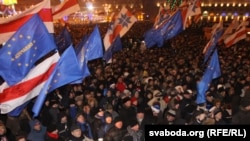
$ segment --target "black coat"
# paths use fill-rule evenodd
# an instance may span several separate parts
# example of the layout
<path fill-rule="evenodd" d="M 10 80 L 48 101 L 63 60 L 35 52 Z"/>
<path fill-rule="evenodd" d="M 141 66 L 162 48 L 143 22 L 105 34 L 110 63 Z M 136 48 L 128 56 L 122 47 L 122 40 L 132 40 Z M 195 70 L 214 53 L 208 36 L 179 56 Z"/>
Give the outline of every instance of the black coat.
<path fill-rule="evenodd" d="M 115 127 L 113 127 L 108 131 L 104 137 L 103 141 L 121 141 L 125 135 L 126 134 L 126 130 L 120 129 L 119 129 L 114 126 Z"/>

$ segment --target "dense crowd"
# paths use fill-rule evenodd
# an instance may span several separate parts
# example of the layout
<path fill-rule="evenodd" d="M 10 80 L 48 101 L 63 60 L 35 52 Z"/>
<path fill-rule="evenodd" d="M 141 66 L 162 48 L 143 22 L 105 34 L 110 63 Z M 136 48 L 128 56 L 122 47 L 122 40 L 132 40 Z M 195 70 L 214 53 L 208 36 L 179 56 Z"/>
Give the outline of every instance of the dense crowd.
<path fill-rule="evenodd" d="M 220 77 L 212 81 L 206 94 L 206 103 L 199 105 L 196 104 L 196 100 L 197 92 L 196 85 L 202 76 L 204 71 L 202 51 L 207 42 L 202 29 L 203 25 L 196 25 L 187 29 L 169 41 L 166 41 L 163 47 L 158 47 L 146 48 L 143 39 L 143 33 L 153 25 L 149 22 L 136 23 L 132 28 L 122 39 L 123 47 L 122 51 L 115 53 L 110 64 L 105 63 L 102 58 L 91 61 L 88 64 L 91 75 L 84 79 L 83 84 L 66 85 L 57 89 L 49 94 L 38 117 L 32 118 L 32 114 L 31 110 L 35 99 L 30 103 L 20 116 L 16 117 L 12 117 L 7 115 L 1 115 L 0 130 L 0 138 L 9 141 L 23 141 L 27 140 L 32 141 L 80 141 L 84 140 L 105 141 L 145 141 L 144 131 L 145 125 L 231 125 L 250 124 L 250 54 L 249 41 L 242 41 L 235 45 L 226 49 L 222 43 L 217 45 L 219 56 L 220 65 L 222 73 Z M 68 25 L 75 46 L 78 44 L 84 34 L 89 34 L 95 25 Z M 99 28 L 103 38 L 109 24 L 100 24 Z M 59 34 L 61 28 L 58 24 L 56 28 Z"/>

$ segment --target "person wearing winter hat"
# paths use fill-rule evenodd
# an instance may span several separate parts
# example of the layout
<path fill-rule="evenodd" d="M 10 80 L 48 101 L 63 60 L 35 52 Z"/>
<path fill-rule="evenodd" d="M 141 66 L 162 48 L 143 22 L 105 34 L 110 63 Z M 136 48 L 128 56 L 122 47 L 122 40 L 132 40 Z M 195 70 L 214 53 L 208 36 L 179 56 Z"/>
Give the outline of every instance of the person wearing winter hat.
<path fill-rule="evenodd" d="M 97 108 L 99 109 L 96 114 L 95 113 L 94 119 L 91 125 L 92 128 L 93 138 L 95 140 L 99 139 L 98 138 L 98 131 L 99 131 L 101 126 L 104 124 L 105 124 L 104 109 L 101 107 Z"/>
<path fill-rule="evenodd" d="M 139 141 L 144 140 L 143 133 L 143 131 L 141 130 L 139 130 L 139 125 L 137 120 L 131 120 L 129 126 L 127 128 L 127 132 L 123 138 L 123 141 Z"/>
<path fill-rule="evenodd" d="M 114 119 L 113 124 L 113 128 L 112 126 L 104 136 L 103 140 L 106 141 L 121 141 L 124 136 L 126 132 L 127 131 L 122 129 L 123 123 L 122 119 L 120 118 L 122 117 L 118 117 Z"/>
<path fill-rule="evenodd" d="M 59 113 L 58 116 L 58 122 L 57 126 L 58 132 L 60 137 L 64 139 L 67 139 L 70 134 L 70 130 L 69 127 L 70 129 L 70 124 L 71 124 L 69 120 L 68 115 L 65 113 Z"/>
<path fill-rule="evenodd" d="M 123 129 L 124 129 L 128 126 L 129 122 L 131 119 L 136 117 L 136 110 L 133 106 L 132 108 L 131 101 L 130 97 L 126 97 L 122 99 L 122 103 L 123 103 L 121 108 L 120 108 L 118 112 L 123 121 L 124 127 L 123 125 Z"/>
<path fill-rule="evenodd" d="M 38 119 L 34 119 L 29 121 L 30 129 L 31 129 L 29 133 L 28 134 L 27 139 L 33 141 L 45 141 L 45 137 L 47 128 L 44 126 L 42 124 Z"/>
<path fill-rule="evenodd" d="M 98 141 L 101 140 L 103 140 L 104 136 L 109 130 L 113 125 L 112 123 L 113 121 L 112 114 L 108 112 L 104 112 L 106 113 L 104 115 L 105 123 L 101 125 L 100 129 L 96 132 L 99 132 L 97 133 L 98 135 Z"/>
<path fill-rule="evenodd" d="M 163 115 L 163 113 L 160 109 L 160 103 L 158 102 L 154 102 L 152 106 L 151 106 L 149 110 L 145 111 L 147 112 L 146 115 L 147 113 L 148 124 L 153 124 L 151 125 L 159 124 L 161 122 Z"/>
<path fill-rule="evenodd" d="M 85 138 L 83 134 L 82 133 L 80 126 L 76 125 L 72 125 L 70 128 L 71 134 L 69 137 L 70 138 L 66 141 L 83 141 Z"/>
<path fill-rule="evenodd" d="M 60 141 L 61 139 L 59 137 L 57 126 L 56 124 L 51 124 L 47 127 L 47 131 L 45 139 L 47 141 Z"/>

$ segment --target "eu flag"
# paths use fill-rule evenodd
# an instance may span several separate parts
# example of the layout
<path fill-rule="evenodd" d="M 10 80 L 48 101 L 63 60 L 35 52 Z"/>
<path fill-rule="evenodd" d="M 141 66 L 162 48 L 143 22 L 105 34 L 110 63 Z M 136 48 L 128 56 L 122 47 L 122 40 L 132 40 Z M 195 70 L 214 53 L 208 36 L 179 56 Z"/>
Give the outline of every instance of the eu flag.
<path fill-rule="evenodd" d="M 31 18 L 17 31 L 15 33 L 4 45 L 0 50 L 0 75 L 8 84 L 10 86 L 15 84 L 22 80 L 39 59 L 53 50 L 56 49 L 56 45 L 52 37 L 48 31 L 44 24 L 40 18 L 37 14 L 33 14 L 35 15 Z"/>
<path fill-rule="evenodd" d="M 197 100 L 197 104 L 200 104 L 206 102 L 206 98 L 205 96 L 206 92 L 209 88 L 210 84 L 212 81 L 212 80 L 217 78 L 221 76 L 221 71 L 219 62 L 217 49 L 216 48 L 212 55 L 211 60 L 210 58 L 209 63 L 204 73 L 202 78 L 201 79 L 199 83 L 198 81 L 197 88 L 197 93 L 198 91 L 196 102 Z"/>
<path fill-rule="evenodd" d="M 100 33 L 98 27 L 99 26 L 95 26 L 95 27 L 93 31 L 86 42 L 85 41 L 84 47 L 86 47 L 86 51 L 85 55 L 87 59 L 87 61 L 89 61 L 99 58 L 103 57 L 103 45 Z"/>
<path fill-rule="evenodd" d="M 93 31 L 90 35 L 87 40 L 81 48 L 80 52 L 77 55 L 77 56 L 79 63 L 80 68 L 82 71 L 83 77 L 82 79 L 90 75 L 90 74 L 87 63 L 92 60 L 103 57 L 103 46 L 99 30 L 97 26 L 96 25 Z"/>
<path fill-rule="evenodd" d="M 79 66 L 75 52 L 72 46 L 69 46 L 64 52 L 58 62 L 52 74 L 39 94 L 35 103 L 32 110 L 34 113 L 34 117 L 36 117 L 39 113 L 43 104 L 47 94 L 50 92 L 51 92 L 57 88 L 72 82 L 76 80 L 78 80 L 82 78 L 82 73 L 79 67 Z"/>
<path fill-rule="evenodd" d="M 144 34 L 144 40 L 148 48 L 152 47 L 155 45 L 159 46 L 157 47 L 162 47 L 164 43 L 164 41 L 168 40 L 174 37 L 180 33 L 183 29 L 182 26 L 183 28 L 182 18 L 180 10 L 177 10 L 177 11 L 163 22 L 162 22 L 158 25 L 157 25 L 148 31 Z"/>
<path fill-rule="evenodd" d="M 83 36 L 81 40 L 77 45 L 75 48 L 76 55 L 77 53 L 78 55 L 81 50 L 83 46 L 87 40 L 88 39 L 88 35 L 87 34 Z"/>
<path fill-rule="evenodd" d="M 207 44 L 203 52 L 204 52 L 205 56 L 204 57 L 204 63 L 206 63 L 209 59 L 209 57 L 211 57 L 213 53 L 213 52 L 215 49 L 218 41 L 222 35 L 223 31 L 223 26 L 222 22 L 221 22 L 217 24 L 215 28 L 215 30 L 214 28 L 212 32 L 212 36 L 211 38 Z"/>
<path fill-rule="evenodd" d="M 122 45 L 121 40 L 119 34 L 114 41 L 105 53 L 104 53 L 103 58 L 107 63 L 111 58 L 112 60 L 113 53 L 115 53 L 122 50 Z"/>
<path fill-rule="evenodd" d="M 72 43 L 70 32 L 68 30 L 66 26 L 65 25 L 62 31 L 56 38 L 56 44 L 58 48 L 59 54 L 62 54 L 67 47 L 69 47 Z"/>

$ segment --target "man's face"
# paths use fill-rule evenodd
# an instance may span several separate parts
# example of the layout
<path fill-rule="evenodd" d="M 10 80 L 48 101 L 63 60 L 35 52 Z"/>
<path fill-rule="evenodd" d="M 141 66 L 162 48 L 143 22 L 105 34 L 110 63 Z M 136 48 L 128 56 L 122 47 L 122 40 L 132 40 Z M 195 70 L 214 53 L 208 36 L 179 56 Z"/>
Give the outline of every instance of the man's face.
<path fill-rule="evenodd" d="M 72 131 L 71 130 L 71 134 L 75 137 L 79 138 L 81 135 L 82 134 L 81 129 L 76 129 Z"/>

